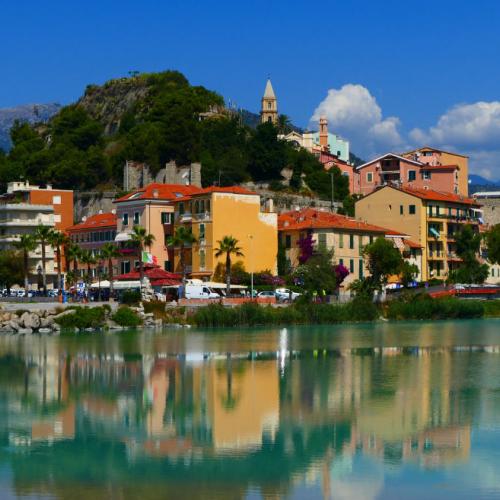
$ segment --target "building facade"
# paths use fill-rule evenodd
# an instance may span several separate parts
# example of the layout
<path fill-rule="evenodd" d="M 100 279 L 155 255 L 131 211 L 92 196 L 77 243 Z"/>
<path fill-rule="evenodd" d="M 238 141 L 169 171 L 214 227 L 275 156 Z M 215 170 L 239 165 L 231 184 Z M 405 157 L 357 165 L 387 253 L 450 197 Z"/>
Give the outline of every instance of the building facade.
<path fill-rule="evenodd" d="M 43 187 L 32 185 L 27 181 L 9 182 L 7 192 L 0 197 L 0 249 L 14 249 L 13 243 L 18 240 L 22 234 L 34 234 L 38 225 L 47 226 L 63 232 L 73 224 L 73 191 L 67 190 L 54 189 L 49 185 Z M 42 264 L 41 247 L 39 246 L 29 254 L 29 281 L 31 289 L 38 289 L 41 285 Z M 46 249 L 46 263 L 45 267 L 48 288 L 56 287 L 57 275 L 57 264 L 53 249 L 47 244 Z M 62 267 L 61 271 L 65 272 L 64 257 L 61 263 Z"/>
<path fill-rule="evenodd" d="M 110 213 L 101 213 L 85 218 L 79 223 L 67 228 L 67 233 L 71 241 L 82 249 L 90 252 L 94 257 L 98 257 L 101 249 L 104 244 L 114 242 L 116 237 L 117 221 L 116 213 L 108 212 Z M 108 263 L 107 259 L 91 265 L 91 278 L 97 277 L 97 267 L 101 266 L 101 273 L 105 274 L 109 274 Z M 68 263 L 68 267 L 77 272 L 82 276 L 87 273 L 88 269 L 86 264 L 78 262 L 75 269 L 74 263 Z M 117 259 L 113 260 L 113 275 L 118 272 Z"/>
<path fill-rule="evenodd" d="M 353 185 L 355 194 L 367 195 L 382 186 L 390 185 L 420 189 L 430 189 L 458 194 L 460 193 L 459 184 L 460 180 L 459 173 L 460 168 L 457 164 L 449 165 L 438 165 L 428 164 L 408 157 L 404 157 L 393 153 L 389 153 L 356 167 L 356 174 Z"/>
<path fill-rule="evenodd" d="M 315 250 L 324 249 L 333 252 L 334 263 L 343 265 L 350 271 L 342 286 L 346 290 L 351 282 L 357 279 L 362 279 L 369 274 L 366 261 L 363 257 L 363 248 L 379 237 L 389 238 L 393 243 L 411 263 L 415 263 L 420 271 L 421 265 L 421 250 L 418 244 L 412 242 L 406 234 L 349 218 L 341 215 L 310 208 L 284 213 L 279 216 L 279 230 L 280 244 L 284 247 L 288 265 L 292 270 L 299 265 L 301 252 L 300 241 L 311 234 Z"/>
<path fill-rule="evenodd" d="M 435 279 L 446 279 L 450 271 L 459 267 L 461 261 L 456 252 L 455 236 L 465 224 L 469 224 L 478 231 L 482 220 L 480 206 L 475 200 L 452 193 L 446 193 L 423 189 L 397 188 L 393 186 L 383 186 L 357 201 L 355 207 L 356 218 L 367 223 L 381 225 L 389 225 L 397 231 L 403 231 L 409 235 L 411 239 L 422 247 L 422 280 Z"/>

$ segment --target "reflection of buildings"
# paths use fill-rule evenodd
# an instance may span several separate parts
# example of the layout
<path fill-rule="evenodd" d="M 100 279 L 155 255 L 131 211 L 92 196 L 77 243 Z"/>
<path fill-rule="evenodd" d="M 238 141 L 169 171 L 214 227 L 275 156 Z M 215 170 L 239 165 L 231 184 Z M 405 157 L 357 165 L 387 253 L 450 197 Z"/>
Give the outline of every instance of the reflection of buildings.
<path fill-rule="evenodd" d="M 480 353 L 454 352 L 446 348 L 413 348 L 341 349 L 325 352 L 295 352 L 291 358 L 284 341 L 280 359 L 271 354 L 260 360 L 228 357 L 206 360 L 164 355 L 119 356 L 82 352 L 67 358 L 50 351 L 23 358 L 3 359 L 8 365 L 8 378 L 0 379 L 0 395 L 7 403 L 0 406 L 0 420 L 13 448 L 37 448 L 35 453 L 25 453 L 24 461 L 31 457 L 42 482 L 60 468 L 70 475 L 75 471 L 64 462 L 67 455 L 81 452 L 82 468 L 91 465 L 94 471 L 102 461 L 102 481 L 111 476 L 121 482 L 147 469 L 147 484 L 143 476 L 134 487 L 175 484 L 177 492 L 189 490 L 191 483 L 203 484 L 199 492 L 212 493 L 230 477 L 235 499 L 244 497 L 250 487 L 268 496 L 287 493 L 296 483 L 313 482 L 323 489 L 326 499 L 341 487 L 347 492 L 361 456 L 368 457 L 382 476 L 385 462 L 397 468 L 412 462 L 426 468 L 439 468 L 468 460 L 471 452 L 470 431 L 481 394 L 478 378 L 470 378 L 471 359 Z M 492 364 L 488 376 L 492 381 L 500 368 Z M 454 332 L 442 326 L 442 342 Z M 23 465 L 15 474 L 29 474 Z M 47 454 L 48 460 L 38 460 L 40 452 Z M 493 352 L 481 356 L 497 357 Z M 425 326 L 421 338 L 426 339 Z"/>

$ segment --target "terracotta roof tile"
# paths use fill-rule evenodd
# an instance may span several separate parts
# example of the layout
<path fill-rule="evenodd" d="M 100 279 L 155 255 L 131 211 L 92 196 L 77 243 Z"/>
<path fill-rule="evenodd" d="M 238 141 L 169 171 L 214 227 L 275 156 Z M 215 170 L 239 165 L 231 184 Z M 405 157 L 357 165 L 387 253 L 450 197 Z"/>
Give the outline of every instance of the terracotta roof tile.
<path fill-rule="evenodd" d="M 165 184 L 157 183 L 153 183 L 132 192 L 113 201 L 117 203 L 135 200 L 146 199 L 173 200 L 182 197 L 191 195 L 202 191 L 201 188 L 191 185 Z"/>
<path fill-rule="evenodd" d="M 479 206 L 479 204 L 473 199 L 461 196 L 457 194 L 423 189 L 404 187 L 397 188 L 393 187 L 393 189 L 397 189 L 422 199 L 436 201 L 441 201 L 457 203 L 471 205 Z"/>
<path fill-rule="evenodd" d="M 84 230 L 104 228 L 116 228 L 117 222 L 117 218 L 116 214 L 110 213 L 104 213 L 102 214 L 98 214 L 88 217 L 86 220 L 67 228 L 68 232 Z"/>

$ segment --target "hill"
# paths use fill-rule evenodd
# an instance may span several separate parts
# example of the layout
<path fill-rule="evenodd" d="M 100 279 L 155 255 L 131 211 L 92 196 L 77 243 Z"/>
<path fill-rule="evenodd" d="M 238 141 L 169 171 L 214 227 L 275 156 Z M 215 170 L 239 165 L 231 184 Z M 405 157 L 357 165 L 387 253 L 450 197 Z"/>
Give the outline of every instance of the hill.
<path fill-rule="evenodd" d="M 500 188 L 500 181 L 493 181 L 479 175 L 473 174 L 469 174 L 469 193 L 472 194 L 476 192 L 483 191 L 498 191 Z"/>
<path fill-rule="evenodd" d="M 291 144 L 277 140 L 279 130 L 269 123 L 251 127 L 245 124 L 239 113 L 226 109 L 223 98 L 216 92 L 200 86 L 192 86 L 182 74 L 176 71 L 167 71 L 160 73 L 143 74 L 108 81 L 103 86 L 88 85 L 82 97 L 74 104 L 62 108 L 43 126 L 26 123 L 16 124 L 11 131 L 13 147 L 5 158 L 0 155 L 0 184 L 22 177 L 38 183 L 50 182 L 58 186 L 83 190 L 116 186 L 121 187 L 123 165 L 127 159 L 147 163 L 154 173 L 171 160 L 181 165 L 197 161 L 202 162 L 202 178 L 205 185 L 211 185 L 219 180 L 225 185 L 250 181 L 274 181 L 278 188 L 282 169 L 288 166 L 293 172 L 289 188 L 298 191 L 305 187 L 322 197 L 329 197 L 329 176 L 315 157 L 304 150 L 297 151 Z M 335 170 L 336 198 L 341 200 L 348 194 L 347 179 Z"/>
<path fill-rule="evenodd" d="M 22 105 L 10 108 L 0 108 L 0 149 L 7 151 L 11 148 L 10 129 L 16 120 L 32 124 L 40 122 L 45 122 L 48 120 L 60 110 L 61 106 L 55 103 L 50 103 L 48 104 L 34 104 Z"/>

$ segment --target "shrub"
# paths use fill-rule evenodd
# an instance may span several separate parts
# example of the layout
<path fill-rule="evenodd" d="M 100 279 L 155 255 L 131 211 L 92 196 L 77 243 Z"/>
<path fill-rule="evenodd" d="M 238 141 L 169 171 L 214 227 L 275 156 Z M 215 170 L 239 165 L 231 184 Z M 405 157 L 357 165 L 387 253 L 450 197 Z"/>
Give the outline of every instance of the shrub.
<path fill-rule="evenodd" d="M 126 327 L 134 327 L 139 326 L 142 322 L 138 315 L 131 309 L 126 306 L 120 306 L 117 312 L 112 315 L 112 320 L 116 322 L 118 325 Z"/>
<path fill-rule="evenodd" d="M 103 326 L 106 315 L 106 311 L 104 307 L 72 307 L 76 312 L 72 314 L 67 314 L 55 320 L 62 328 L 76 328 L 80 329 L 91 328 L 98 328 Z"/>
<path fill-rule="evenodd" d="M 138 304 L 141 300 L 141 295 L 140 291 L 132 290 L 126 290 L 122 295 L 122 299 L 121 301 L 123 304 L 130 305 Z"/>
<path fill-rule="evenodd" d="M 389 319 L 418 319 L 422 320 L 429 319 L 455 319 L 478 318 L 484 316 L 484 302 L 476 300 L 465 300 L 452 297 L 433 299 L 429 295 L 424 294 L 414 296 L 409 300 L 404 298 L 387 303 L 386 314 Z"/>

